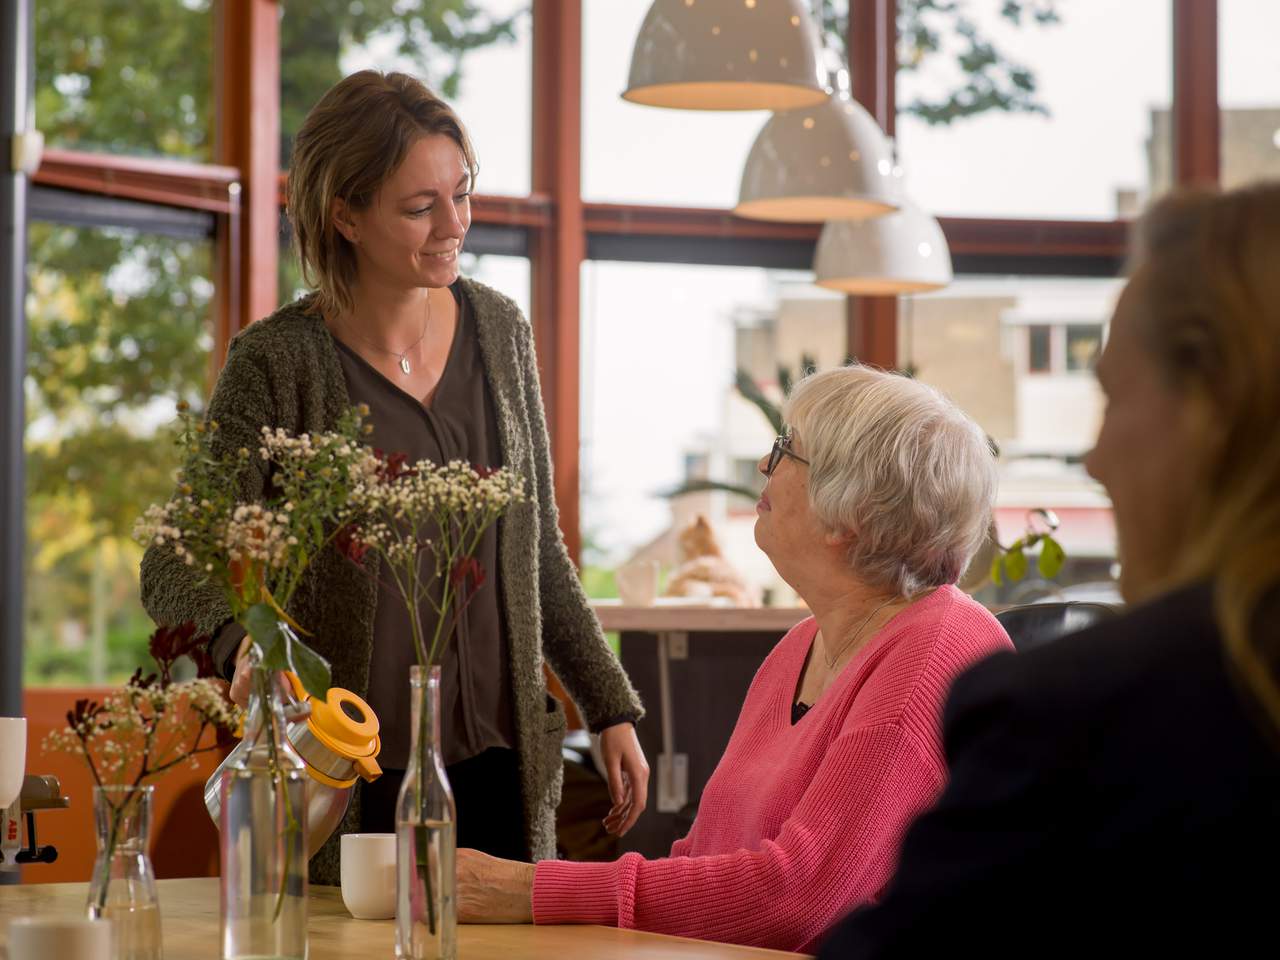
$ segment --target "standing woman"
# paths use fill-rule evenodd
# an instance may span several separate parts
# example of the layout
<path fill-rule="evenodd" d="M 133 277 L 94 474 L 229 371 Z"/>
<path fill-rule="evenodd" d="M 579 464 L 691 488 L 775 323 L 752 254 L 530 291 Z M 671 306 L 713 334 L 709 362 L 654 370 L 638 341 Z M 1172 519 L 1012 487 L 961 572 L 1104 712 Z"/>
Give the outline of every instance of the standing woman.
<path fill-rule="evenodd" d="M 548 660 L 600 738 L 614 804 L 604 826 L 624 834 L 644 809 L 649 771 L 633 729 L 643 710 L 588 605 L 559 530 L 546 428 L 530 325 L 509 297 L 459 274 L 458 257 L 471 220 L 470 199 L 477 170 L 475 153 L 458 116 L 419 81 L 405 74 L 362 71 L 340 81 L 313 107 L 295 138 L 288 188 L 288 213 L 304 276 L 315 291 L 256 323 L 234 339 L 208 408 L 228 449 L 255 448 L 262 426 L 297 432 L 329 431 L 349 406 L 368 404 L 372 446 L 442 463 L 455 459 L 512 469 L 525 478 L 529 501 L 514 508 L 484 537 L 476 554 L 489 576 L 442 655 L 443 753 L 457 804 L 459 844 L 521 861 L 555 856 L 555 811 L 560 795 L 564 710 L 544 689 L 542 666 Z M 338 883 L 338 833 L 394 831 L 394 803 L 409 752 L 409 668 L 415 661 L 405 605 L 396 593 L 331 550 L 315 559 L 290 612 L 315 635 L 310 641 L 332 664 L 333 683 L 364 696 L 382 720 L 382 778 L 360 790 L 337 833 L 312 861 L 316 882 Z M 247 642 L 216 592 L 198 584 L 171 551 L 153 547 L 142 560 L 142 601 L 157 623 L 192 622 L 214 637 L 212 654 L 232 681 L 233 699 L 247 700 Z M 260 468 L 241 491 L 244 499 L 261 499 L 268 479 Z"/>

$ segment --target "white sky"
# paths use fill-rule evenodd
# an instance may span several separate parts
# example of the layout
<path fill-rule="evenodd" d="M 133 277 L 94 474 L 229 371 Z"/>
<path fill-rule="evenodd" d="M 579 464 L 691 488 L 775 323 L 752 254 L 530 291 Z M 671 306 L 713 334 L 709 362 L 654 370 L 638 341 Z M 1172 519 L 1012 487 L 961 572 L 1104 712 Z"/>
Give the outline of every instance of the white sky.
<path fill-rule="evenodd" d="M 913 197 L 934 214 L 1096 219 L 1114 217 L 1116 189 L 1145 187 L 1150 110 L 1171 102 L 1171 0 L 1062 0 L 1063 23 L 1047 28 L 1006 29 L 992 14 L 999 0 L 969 0 L 968 5 L 1006 52 L 1033 68 L 1052 116 L 990 115 L 932 130 L 908 118 L 899 121 L 899 147 Z M 660 531 L 668 521 L 665 505 L 652 494 L 680 480 L 684 448 L 717 426 L 732 373 L 731 311 L 738 305 L 769 306 L 777 290 L 766 270 L 589 262 L 583 269 L 582 407 L 584 528 L 599 535 L 614 558 Z M 631 49 L 650 0 L 583 0 L 583 192 L 587 200 L 728 207 L 735 203 L 742 164 L 766 113 L 717 114 L 644 108 L 623 101 Z M 467 58 L 458 106 L 481 155 L 481 192 L 523 194 L 529 189 L 531 47 L 526 18 L 520 43 L 476 52 Z M 1221 0 L 1221 98 L 1225 107 L 1280 106 L 1280 0 Z M 528 305 L 528 264 L 522 260 L 485 257 L 475 274 Z M 913 84 L 946 82 L 938 76 L 900 80 L 900 98 L 910 94 Z M 487 0 L 486 8 L 501 13 L 525 5 L 525 0 Z M 370 63 L 387 68 L 386 57 L 369 56 Z M 366 64 L 352 57 L 350 70 Z"/>

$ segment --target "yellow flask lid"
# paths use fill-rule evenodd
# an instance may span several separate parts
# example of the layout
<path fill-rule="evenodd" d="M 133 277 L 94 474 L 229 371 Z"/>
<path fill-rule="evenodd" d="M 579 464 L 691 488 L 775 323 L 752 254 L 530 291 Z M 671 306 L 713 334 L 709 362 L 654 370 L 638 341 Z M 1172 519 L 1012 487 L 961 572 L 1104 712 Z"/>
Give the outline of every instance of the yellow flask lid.
<path fill-rule="evenodd" d="M 381 773 L 375 758 L 380 750 L 379 721 L 375 713 L 363 699 L 346 689 L 335 687 L 329 689 L 323 701 L 306 692 L 300 680 L 292 673 L 286 673 L 298 699 L 309 704 L 311 708 L 307 723 L 312 734 L 318 741 L 335 754 L 350 760 L 364 779 L 373 779 Z"/>

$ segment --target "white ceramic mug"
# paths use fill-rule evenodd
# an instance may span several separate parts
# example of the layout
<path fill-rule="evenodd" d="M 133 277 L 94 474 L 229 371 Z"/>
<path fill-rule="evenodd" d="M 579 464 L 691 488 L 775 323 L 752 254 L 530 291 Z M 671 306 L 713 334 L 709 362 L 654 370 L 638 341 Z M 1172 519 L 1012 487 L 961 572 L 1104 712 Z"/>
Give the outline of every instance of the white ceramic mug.
<path fill-rule="evenodd" d="M 654 561 L 636 561 L 625 565 L 615 571 L 615 579 L 622 604 L 628 606 L 649 606 L 654 604 L 657 592 L 658 578 L 658 564 Z"/>
<path fill-rule="evenodd" d="M 341 893 L 344 904 L 353 917 L 364 920 L 390 919 L 396 915 L 396 834 L 345 834 L 341 837 L 340 850 L 341 857 L 340 870 Z"/>
<path fill-rule="evenodd" d="M 8 928 L 8 960 L 111 960 L 111 922 L 105 919 L 91 920 L 82 916 L 32 916 L 13 919 Z"/>
<path fill-rule="evenodd" d="M 25 774 L 27 723 L 25 718 L 0 717 L 0 812 L 15 801 L 21 792 Z"/>

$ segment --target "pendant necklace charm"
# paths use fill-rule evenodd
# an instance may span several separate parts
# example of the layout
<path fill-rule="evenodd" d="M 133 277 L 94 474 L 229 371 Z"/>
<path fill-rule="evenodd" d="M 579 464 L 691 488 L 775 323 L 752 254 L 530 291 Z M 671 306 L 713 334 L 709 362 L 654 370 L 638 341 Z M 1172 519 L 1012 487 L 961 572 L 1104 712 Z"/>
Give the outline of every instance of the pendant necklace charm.
<path fill-rule="evenodd" d="M 409 375 L 411 371 L 409 362 L 406 356 L 402 355 L 400 358 L 399 364 L 402 371 L 405 375 Z"/>

